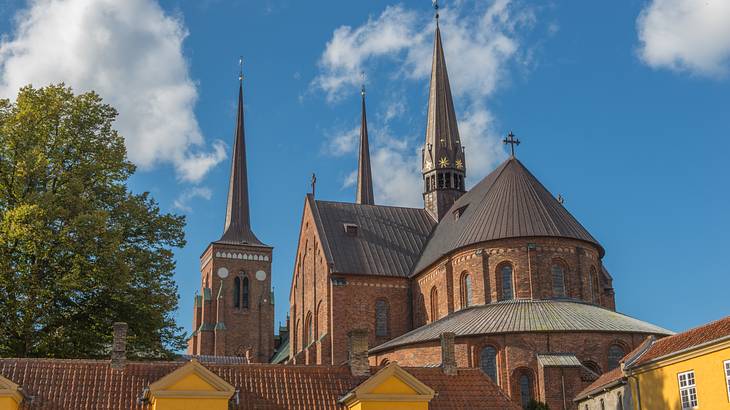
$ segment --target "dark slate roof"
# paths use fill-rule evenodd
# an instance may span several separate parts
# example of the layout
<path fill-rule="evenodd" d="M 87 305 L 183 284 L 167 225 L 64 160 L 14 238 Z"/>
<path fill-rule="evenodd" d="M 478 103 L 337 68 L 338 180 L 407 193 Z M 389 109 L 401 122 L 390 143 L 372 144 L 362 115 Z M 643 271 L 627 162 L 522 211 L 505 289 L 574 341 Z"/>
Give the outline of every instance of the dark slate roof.
<path fill-rule="evenodd" d="M 423 326 L 371 349 L 371 352 L 384 351 L 398 346 L 429 341 L 438 340 L 440 334 L 446 332 L 454 332 L 457 337 L 476 335 L 533 332 L 598 332 L 639 333 L 663 335 L 671 335 L 671 331 L 625 315 L 590 304 L 568 300 L 517 300 L 476 306 L 455 312 L 435 322 Z"/>
<path fill-rule="evenodd" d="M 408 277 L 436 222 L 422 209 L 313 200 L 310 194 L 308 196 L 323 243 L 325 253 L 332 267 L 332 272 L 354 274 Z M 353 236 L 345 232 L 345 224 L 357 224 L 357 234 Z"/>
<path fill-rule="evenodd" d="M 153 405 L 138 400 L 146 387 L 183 365 L 185 362 L 128 362 L 122 370 L 111 369 L 109 361 L 91 360 L 69 360 L 0 358 L 0 374 L 19 385 L 26 396 L 20 407 L 24 410 L 91 409 L 124 410 L 149 410 Z M 238 400 L 232 399 L 228 408 L 240 410 L 287 409 L 339 410 L 345 408 L 339 401 L 341 397 L 365 381 L 367 377 L 352 376 L 348 366 L 302 366 L 259 364 L 205 364 L 205 367 L 238 389 Z M 500 388 L 478 369 L 459 369 L 456 376 L 448 376 L 439 368 L 420 368 L 404 367 L 403 369 L 437 392 L 428 408 L 447 410 L 470 409 L 499 410 L 520 408 L 505 395 Z M 371 368 L 372 374 L 379 369 Z"/>
<path fill-rule="evenodd" d="M 365 100 L 365 90 L 363 85 L 361 93 L 362 101 L 361 116 L 360 142 L 358 160 L 358 173 L 356 197 L 356 203 L 373 205 L 375 203 L 374 199 L 371 167 L 369 145 L 367 124 Z"/>
<path fill-rule="evenodd" d="M 559 237 L 576 239 L 595 244 L 603 255 L 603 248 L 591 235 L 516 158 L 511 157 L 456 201 L 449 212 L 440 221 L 412 273 L 417 274 L 449 252 L 468 245 L 491 240 L 520 237 Z M 457 209 L 462 209 L 460 217 L 456 218 L 451 214 Z"/>

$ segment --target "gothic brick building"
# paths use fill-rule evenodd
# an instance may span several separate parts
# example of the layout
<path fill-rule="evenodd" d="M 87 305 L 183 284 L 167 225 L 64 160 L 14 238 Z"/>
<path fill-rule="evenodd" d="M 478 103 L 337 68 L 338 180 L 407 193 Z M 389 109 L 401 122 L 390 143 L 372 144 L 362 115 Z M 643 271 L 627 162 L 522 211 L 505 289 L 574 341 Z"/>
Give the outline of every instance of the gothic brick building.
<path fill-rule="evenodd" d="M 514 154 L 470 190 L 465 189 L 466 153 L 460 139 L 438 22 L 436 26 L 425 137 L 422 155 L 424 209 L 376 205 L 373 197 L 364 92 L 362 98 L 362 118 L 356 203 L 331 202 L 306 195 L 290 294 L 290 318 L 289 362 L 309 364 L 339 364 L 347 361 L 347 332 L 359 329 L 368 330 L 371 364 L 379 365 L 394 361 L 407 366 L 439 365 L 440 356 L 439 334 L 453 332 L 456 336 L 455 352 L 458 367 L 479 367 L 514 400 L 525 404 L 531 397 L 548 403 L 551 408 L 575 408 L 572 398 L 599 375 L 617 366 L 620 359 L 650 335 L 661 337 L 672 332 L 616 312 L 612 279 L 602 262 L 606 250 L 537 179 Z M 518 143 L 511 134 L 505 142 Z"/>
<path fill-rule="evenodd" d="M 193 355 L 244 356 L 252 362 L 268 362 L 274 351 L 274 300 L 271 288 L 271 261 L 273 248 L 262 243 L 253 232 L 250 224 L 243 103 L 243 75 L 239 79 L 239 95 L 224 232 L 220 239 L 211 243 L 201 255 L 201 294 L 195 296 L 194 303 L 193 333 L 188 342 L 188 353 Z"/>

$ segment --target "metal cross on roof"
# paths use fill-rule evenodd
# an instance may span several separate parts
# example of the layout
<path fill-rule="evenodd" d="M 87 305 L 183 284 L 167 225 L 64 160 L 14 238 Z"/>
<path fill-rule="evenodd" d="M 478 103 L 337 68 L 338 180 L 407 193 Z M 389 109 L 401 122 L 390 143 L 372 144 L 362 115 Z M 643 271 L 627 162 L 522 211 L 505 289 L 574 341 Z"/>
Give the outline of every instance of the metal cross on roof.
<path fill-rule="evenodd" d="M 510 144 L 511 146 L 511 156 L 514 157 L 515 155 L 515 145 L 519 145 L 520 144 L 520 140 L 515 138 L 514 134 L 510 131 L 508 135 L 503 141 L 504 144 Z"/>
<path fill-rule="evenodd" d="M 243 58 L 244 57 L 240 56 L 239 61 L 239 81 L 242 81 L 243 79 Z"/>
<path fill-rule="evenodd" d="M 311 178 L 312 196 L 315 196 L 316 183 L 317 181 L 316 174 L 314 173 L 313 172 Z"/>

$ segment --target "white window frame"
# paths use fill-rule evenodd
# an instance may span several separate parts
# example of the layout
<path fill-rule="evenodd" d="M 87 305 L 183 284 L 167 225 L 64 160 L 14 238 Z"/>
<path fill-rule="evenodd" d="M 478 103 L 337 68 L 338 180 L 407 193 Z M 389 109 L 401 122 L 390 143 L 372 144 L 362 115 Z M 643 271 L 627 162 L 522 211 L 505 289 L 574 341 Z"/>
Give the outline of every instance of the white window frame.
<path fill-rule="evenodd" d="M 680 399 L 681 409 L 694 409 L 699 408 L 699 404 L 697 396 L 696 377 L 693 369 L 685 372 L 678 373 L 678 383 Z M 683 392 L 687 392 L 688 401 L 689 406 L 685 406 L 682 394 Z M 692 397 L 694 394 L 694 405 L 692 405 Z M 683 376 L 684 378 L 685 386 L 682 385 L 683 381 Z M 691 376 L 692 383 L 689 382 Z"/>
<path fill-rule="evenodd" d="M 728 395 L 728 402 L 730 402 L 730 360 L 727 360 L 723 362 L 723 369 L 725 377 L 726 385 L 726 391 Z"/>

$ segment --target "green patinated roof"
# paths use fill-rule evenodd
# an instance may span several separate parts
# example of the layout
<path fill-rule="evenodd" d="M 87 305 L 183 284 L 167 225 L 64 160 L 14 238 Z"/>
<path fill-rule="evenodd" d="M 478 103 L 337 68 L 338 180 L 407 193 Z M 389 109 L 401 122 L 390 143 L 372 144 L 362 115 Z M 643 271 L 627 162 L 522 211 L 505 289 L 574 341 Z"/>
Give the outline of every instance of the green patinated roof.
<path fill-rule="evenodd" d="M 199 332 L 204 331 L 209 331 L 214 330 L 214 326 L 215 327 L 213 324 L 205 323 L 203 324 L 201 324 L 197 331 Z"/>
<path fill-rule="evenodd" d="M 580 361 L 574 354 L 562 353 L 545 353 L 539 354 L 537 356 L 538 363 L 545 367 L 580 367 L 583 365 Z"/>
<path fill-rule="evenodd" d="M 457 337 L 476 335 L 533 332 L 594 332 L 639 333 L 663 335 L 672 335 L 671 331 L 611 310 L 590 304 L 568 300 L 520 300 L 475 306 L 455 312 L 435 322 L 428 324 L 371 349 L 371 353 L 386 350 L 399 346 L 435 340 L 444 332 L 454 332 Z"/>
<path fill-rule="evenodd" d="M 279 347 L 279 348 L 270 361 L 270 363 L 277 364 L 282 363 L 289 358 L 289 339 L 287 338 Z"/>
<path fill-rule="evenodd" d="M 218 330 L 225 330 L 226 328 L 224 322 L 219 322 L 215 325 L 215 329 Z"/>

